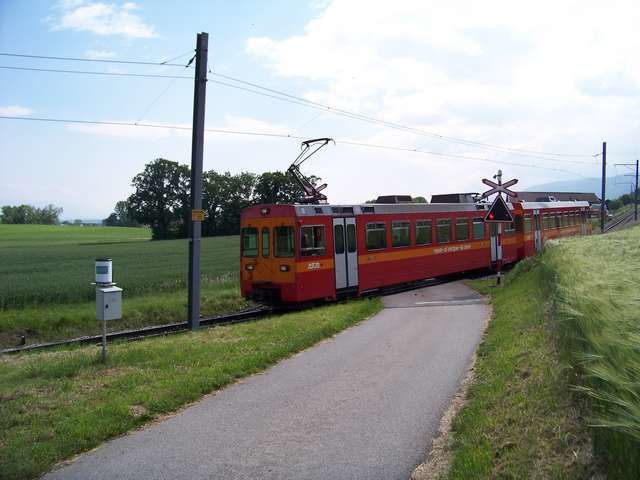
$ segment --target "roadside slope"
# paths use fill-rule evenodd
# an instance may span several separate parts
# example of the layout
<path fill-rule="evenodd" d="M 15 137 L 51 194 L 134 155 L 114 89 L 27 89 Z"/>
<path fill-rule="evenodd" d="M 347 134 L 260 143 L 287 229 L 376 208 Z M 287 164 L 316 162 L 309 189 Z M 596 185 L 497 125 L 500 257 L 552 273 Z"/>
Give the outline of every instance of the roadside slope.
<path fill-rule="evenodd" d="M 618 233 L 549 243 L 543 256 L 522 262 L 507 275 L 503 289 L 492 287 L 494 281 L 475 281 L 472 286 L 492 295 L 494 317 L 478 353 L 475 384 L 471 387 L 466 405 L 454 422 L 450 478 L 583 478 L 593 475 L 596 469 L 606 471 L 609 478 L 640 478 L 640 366 L 640 324 L 636 310 L 638 301 L 637 286 L 640 281 L 640 227 Z"/>

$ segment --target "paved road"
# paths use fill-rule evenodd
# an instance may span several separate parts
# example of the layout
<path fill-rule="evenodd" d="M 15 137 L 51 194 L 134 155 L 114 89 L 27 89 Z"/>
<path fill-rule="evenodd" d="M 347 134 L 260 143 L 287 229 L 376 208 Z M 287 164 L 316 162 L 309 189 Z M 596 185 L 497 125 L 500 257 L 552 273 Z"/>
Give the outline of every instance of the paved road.
<path fill-rule="evenodd" d="M 407 479 L 415 466 L 423 460 L 439 425 L 439 420 L 456 390 L 479 340 L 488 309 L 479 296 L 458 281 L 386 297 L 384 310 L 366 322 L 276 365 L 264 374 L 254 376 L 210 396 L 165 421 L 116 439 L 82 456 L 75 462 L 47 475 L 46 479 L 248 479 Z"/>

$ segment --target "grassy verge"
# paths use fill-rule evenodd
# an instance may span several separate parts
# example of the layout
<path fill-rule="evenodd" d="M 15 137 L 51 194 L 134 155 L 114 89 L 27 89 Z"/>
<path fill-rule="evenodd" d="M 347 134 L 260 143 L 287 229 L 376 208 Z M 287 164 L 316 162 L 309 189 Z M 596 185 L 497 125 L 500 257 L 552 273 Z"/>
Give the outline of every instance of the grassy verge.
<path fill-rule="evenodd" d="M 268 319 L 139 342 L 114 344 L 110 346 L 110 356 L 106 365 L 99 363 L 96 348 L 82 348 L 65 351 L 0 357 L 0 479 L 33 478 L 51 468 L 55 463 L 138 426 L 159 415 L 172 411 L 244 376 L 263 370 L 276 362 L 368 317 L 381 308 L 381 302 L 376 299 L 356 301 L 273 317 Z"/>
<path fill-rule="evenodd" d="M 610 234 L 561 243 L 548 250 L 542 265 L 553 306 L 552 317 L 558 344 L 564 361 L 574 366 L 572 381 L 587 406 L 585 411 L 592 429 L 596 453 L 602 458 L 609 478 L 640 478 L 640 323 L 638 286 L 640 282 L 640 228 L 636 227 Z"/>
<path fill-rule="evenodd" d="M 453 428 L 454 435 L 452 467 L 449 476 L 454 479 L 509 478 L 581 478 L 586 474 L 590 460 L 587 435 L 569 396 L 566 371 L 558 360 L 545 318 L 542 272 L 539 268 L 531 268 L 537 260 L 522 262 L 505 277 L 504 288 L 494 288 L 495 280 L 478 280 L 470 282 L 471 286 L 491 296 L 494 315 L 483 342 L 479 347 L 475 369 L 476 382 L 470 389 L 467 403 L 454 421 Z"/>
<path fill-rule="evenodd" d="M 17 345 L 21 336 L 25 335 L 27 344 L 72 338 L 79 336 L 100 334 L 101 324 L 95 320 L 95 301 L 61 305 L 53 304 L 46 306 L 31 306 L 21 309 L 0 310 L 0 348 L 7 348 Z M 123 319 L 108 322 L 108 331 L 116 331 L 131 328 L 182 321 L 186 320 L 187 304 L 187 292 L 184 288 L 173 291 L 129 298 L 125 290 L 123 300 Z M 206 316 L 226 313 L 244 308 L 250 305 L 239 294 L 239 284 L 231 275 L 217 281 L 204 282 L 201 291 L 201 313 Z"/>
<path fill-rule="evenodd" d="M 542 257 L 522 262 L 505 279 L 504 288 L 491 288 L 491 282 L 475 281 L 470 284 L 492 296 L 494 317 L 478 353 L 475 384 L 471 387 L 468 402 L 454 422 L 454 442 L 451 478 L 584 478 L 590 475 L 595 463 L 613 479 L 640 478 L 640 329 L 637 286 L 640 282 L 640 227 L 614 233 L 549 243 Z"/>

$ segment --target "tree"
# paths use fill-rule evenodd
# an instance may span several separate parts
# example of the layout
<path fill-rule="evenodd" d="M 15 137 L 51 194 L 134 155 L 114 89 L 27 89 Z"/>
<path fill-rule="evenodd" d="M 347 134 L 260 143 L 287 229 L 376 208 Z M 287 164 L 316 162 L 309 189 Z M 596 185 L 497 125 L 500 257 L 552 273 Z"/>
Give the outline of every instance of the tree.
<path fill-rule="evenodd" d="M 38 208 L 30 205 L 24 205 L 14 206 L 6 205 L 2 207 L 2 223 L 9 224 L 59 224 L 59 215 L 62 213 L 63 209 L 50 204 L 42 208 Z"/>
<path fill-rule="evenodd" d="M 206 218 L 203 224 L 203 235 L 219 235 L 239 233 L 240 216 L 242 211 L 253 203 L 253 192 L 256 181 L 256 175 L 248 172 L 233 175 L 228 172 L 220 174 L 212 170 L 203 173 L 203 207 L 206 213 Z"/>
<path fill-rule="evenodd" d="M 56 207 L 52 204 L 48 204 L 48 205 L 42 208 L 35 208 L 35 214 L 37 219 L 36 223 L 43 224 L 51 225 L 59 223 L 59 217 L 63 210 L 61 207 Z"/>
<path fill-rule="evenodd" d="M 267 204 L 286 203 L 294 203 L 300 199 L 304 194 L 303 190 L 285 173 L 277 171 L 273 172 L 266 172 L 258 176 L 254 191 L 254 202 Z M 313 181 L 318 181 L 319 177 L 309 177 Z"/>
<path fill-rule="evenodd" d="M 413 197 L 413 203 L 428 203 L 425 197 L 419 196 L 415 197 Z"/>
<path fill-rule="evenodd" d="M 189 200 L 190 169 L 185 165 L 165 159 L 159 158 L 147 164 L 144 170 L 132 179 L 132 185 L 136 190 L 128 199 L 127 216 L 141 224 L 150 225 L 153 239 L 162 239 L 186 237 L 187 233 L 190 207 Z"/>
<path fill-rule="evenodd" d="M 139 227 L 140 225 L 137 221 L 130 217 L 130 207 L 127 200 L 123 201 L 118 201 L 115 206 L 113 212 L 107 218 L 103 220 L 103 225 L 108 226 Z"/>

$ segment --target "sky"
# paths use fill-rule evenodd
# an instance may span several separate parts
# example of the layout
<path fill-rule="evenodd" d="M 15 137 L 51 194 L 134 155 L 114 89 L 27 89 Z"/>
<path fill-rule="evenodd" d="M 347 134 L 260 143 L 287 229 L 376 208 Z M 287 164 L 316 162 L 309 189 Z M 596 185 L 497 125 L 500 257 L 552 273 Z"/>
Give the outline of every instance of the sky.
<path fill-rule="evenodd" d="M 209 80 L 223 80 L 223 74 L 324 105 L 411 128 L 393 128 L 263 96 L 211 82 L 207 85 L 206 128 L 288 135 L 305 138 L 332 137 L 335 141 L 306 163 L 302 171 L 322 177 L 330 203 L 357 203 L 385 194 L 431 195 L 437 193 L 483 191 L 482 179 L 502 168 L 504 179 L 519 178 L 518 189 L 549 182 L 599 176 L 602 141 L 607 141 L 609 174 L 626 173 L 612 164 L 634 162 L 638 155 L 640 64 L 634 60 L 640 50 L 640 4 L 632 1 L 482 1 L 370 0 L 252 1 L 39 1 L 0 0 L 0 53 L 159 62 L 179 57 L 175 62 L 183 64 L 191 57 L 198 32 L 209 32 Z M 0 204 L 62 205 L 64 218 L 104 218 L 131 193 L 131 179 L 150 161 L 160 157 L 190 164 L 191 134 L 186 130 L 106 125 L 85 125 L 0 119 Z M 69 119 L 189 126 L 192 118 L 193 80 L 185 79 L 102 76 L 0 69 L 0 116 Z M 298 154 L 300 139 L 206 133 L 203 168 L 225 172 L 285 170 Z M 190 76 L 193 68 L 62 61 L 0 56 L 0 66 Z"/>

